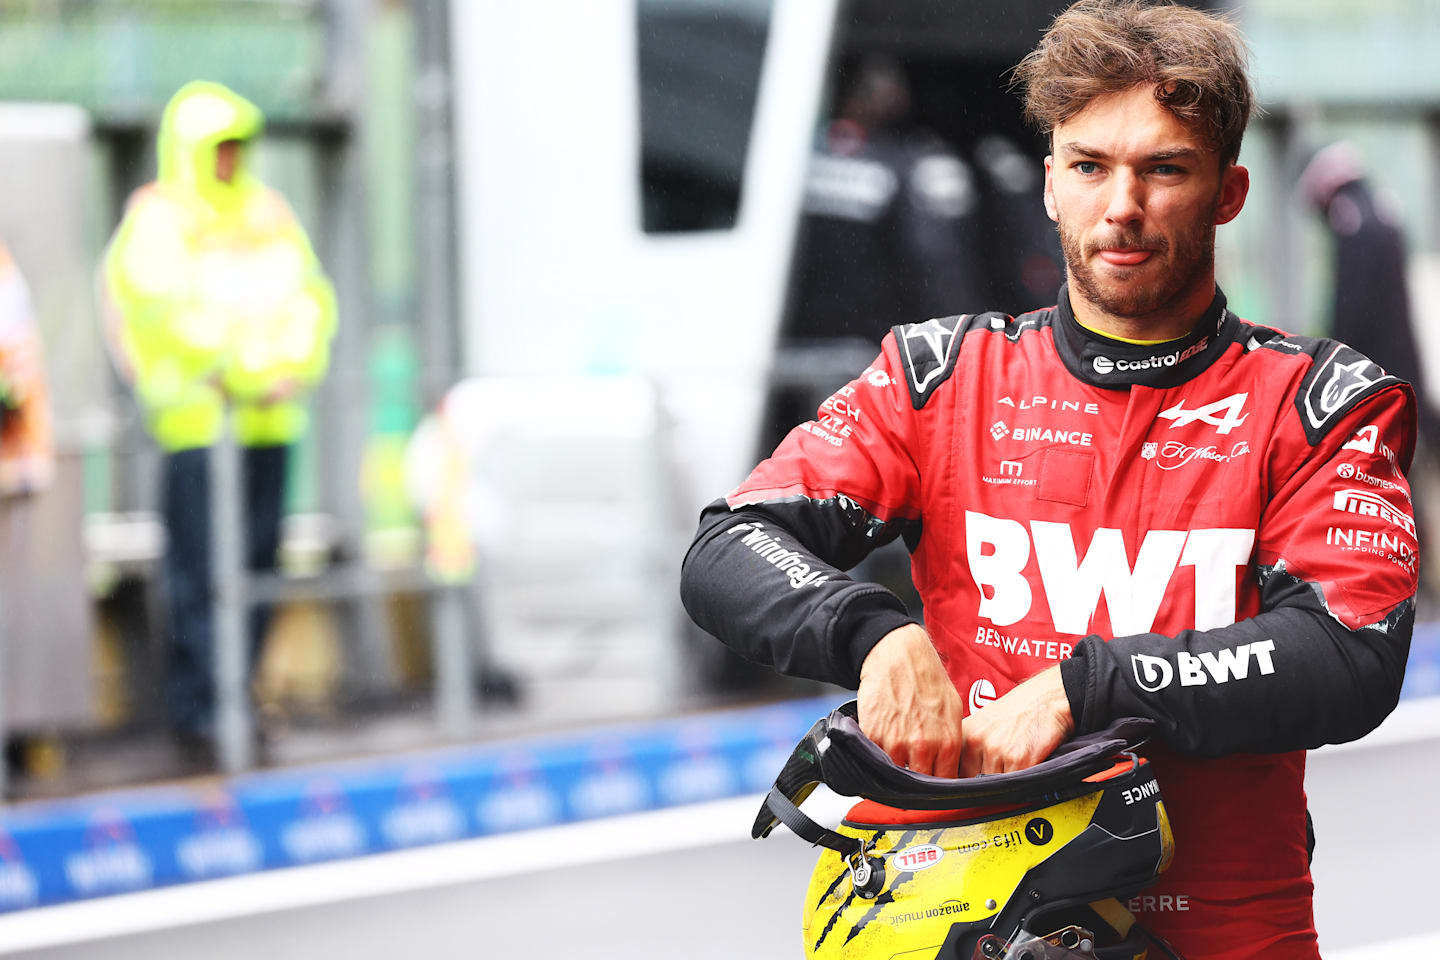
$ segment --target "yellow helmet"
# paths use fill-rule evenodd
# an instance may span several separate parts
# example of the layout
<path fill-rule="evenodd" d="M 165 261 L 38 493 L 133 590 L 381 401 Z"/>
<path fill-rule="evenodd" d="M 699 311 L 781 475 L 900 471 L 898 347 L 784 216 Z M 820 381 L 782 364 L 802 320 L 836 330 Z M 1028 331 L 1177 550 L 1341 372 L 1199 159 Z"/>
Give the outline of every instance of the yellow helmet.
<path fill-rule="evenodd" d="M 918 774 L 899 768 L 859 730 L 853 700 L 817 723 L 796 748 L 761 809 L 753 834 L 766 837 L 779 822 L 825 849 L 813 873 L 805 902 L 803 935 L 807 958 L 828 960 L 1134 960 L 1175 955 L 1170 947 L 1139 926 L 1120 902 L 1152 883 L 1171 862 L 1174 841 L 1159 788 L 1149 764 L 1135 753 L 1152 725 L 1144 720 L 1121 720 L 1104 731 L 1068 742 L 1046 761 L 1025 771 L 954 780 Z M 820 781 L 840 794 L 868 798 L 853 808 L 836 831 L 823 828 L 797 809 Z"/>

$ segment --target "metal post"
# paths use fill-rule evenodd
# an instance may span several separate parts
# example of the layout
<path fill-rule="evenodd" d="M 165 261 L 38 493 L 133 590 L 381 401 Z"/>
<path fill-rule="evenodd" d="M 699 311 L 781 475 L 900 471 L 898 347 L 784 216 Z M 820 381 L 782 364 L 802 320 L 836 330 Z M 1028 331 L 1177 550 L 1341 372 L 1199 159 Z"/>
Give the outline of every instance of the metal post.
<path fill-rule="evenodd" d="M 469 598 L 466 585 L 451 585 L 437 590 L 433 595 L 432 606 L 435 659 L 436 709 L 437 721 L 444 735 L 453 739 L 462 738 L 470 732 L 471 705 L 471 678 L 474 674 L 466 632 L 466 604 Z"/>
<path fill-rule="evenodd" d="M 253 762 L 251 701 L 248 692 L 249 656 L 247 630 L 248 603 L 245 564 L 244 509 L 239 451 L 231 431 L 227 428 L 211 450 L 209 467 L 211 499 L 214 647 L 212 655 L 218 755 L 222 771 L 230 775 L 249 768 Z"/>
<path fill-rule="evenodd" d="M 463 368 L 456 296 L 455 195 L 451 106 L 452 76 L 450 65 L 450 12 L 448 0 L 419 0 L 413 6 L 416 31 L 416 78 L 414 91 L 417 122 L 416 154 L 417 236 L 419 273 L 417 295 L 423 364 L 423 397 L 427 408 L 434 410 Z M 478 585 L 457 582 L 434 592 L 431 603 L 437 721 L 448 736 L 459 737 L 469 733 L 473 704 L 472 687 L 477 657 L 483 661 L 485 636 L 482 628 L 475 631 L 480 650 L 472 650 L 466 609 L 477 602 Z"/>
<path fill-rule="evenodd" d="M 414 6 L 417 42 L 417 73 L 414 89 L 417 131 L 416 145 L 417 243 L 419 250 L 418 302 L 424 372 L 424 402 L 432 410 L 464 369 L 455 284 L 456 280 L 454 138 L 452 132 L 452 73 L 450 65 L 450 12 L 447 0 L 419 0 Z"/>

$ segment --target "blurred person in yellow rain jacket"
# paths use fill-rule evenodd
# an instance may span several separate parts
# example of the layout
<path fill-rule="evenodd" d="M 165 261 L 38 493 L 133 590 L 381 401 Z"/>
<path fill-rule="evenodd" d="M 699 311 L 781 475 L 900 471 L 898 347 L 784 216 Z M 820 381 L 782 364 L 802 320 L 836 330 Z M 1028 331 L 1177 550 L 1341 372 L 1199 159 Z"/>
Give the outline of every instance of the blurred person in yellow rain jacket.
<path fill-rule="evenodd" d="M 54 469 L 54 454 L 51 419 L 41 343 L 28 287 L 6 248 L 0 244 L 0 497 L 34 493 L 50 484 Z"/>
<path fill-rule="evenodd" d="M 171 719 L 182 748 L 202 763 L 213 748 L 213 636 L 208 449 L 220 438 L 228 408 L 243 456 L 248 568 L 259 571 L 275 568 L 288 449 L 307 429 L 306 395 L 324 376 L 337 317 L 334 293 L 298 220 L 282 196 L 259 181 L 249 170 L 250 151 L 265 122 L 258 107 L 218 83 L 197 82 L 182 87 L 165 108 L 157 140 L 158 177 L 135 192 L 105 255 L 103 270 L 111 341 L 165 457 L 164 511 L 168 536 L 166 572 L 171 620 L 169 695 Z M 250 623 L 252 661 L 268 620 L 265 611 L 255 610 Z"/>

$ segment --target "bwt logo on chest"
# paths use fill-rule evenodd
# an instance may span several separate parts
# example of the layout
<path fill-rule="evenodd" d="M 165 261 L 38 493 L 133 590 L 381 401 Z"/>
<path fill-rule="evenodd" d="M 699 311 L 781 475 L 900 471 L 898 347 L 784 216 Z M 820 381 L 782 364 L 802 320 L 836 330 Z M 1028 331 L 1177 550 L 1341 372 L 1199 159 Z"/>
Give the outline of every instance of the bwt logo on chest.
<path fill-rule="evenodd" d="M 1035 520 L 1027 524 L 966 510 L 966 551 L 969 568 L 980 594 L 978 614 L 1001 627 L 1019 622 L 1032 611 L 1034 587 L 1041 587 L 1056 633 L 1083 636 L 1091 632 L 1089 624 L 1103 593 L 1115 637 L 1149 632 L 1163 603 L 1173 574 L 1182 565 L 1194 568 L 1194 628 L 1204 630 L 1234 624 L 1237 612 L 1237 569 L 1249 565 L 1256 530 L 1241 528 L 1217 528 L 1146 531 L 1132 567 L 1120 529 L 1097 528 L 1082 560 L 1069 524 Z M 1025 575 L 1033 553 L 1038 574 Z"/>

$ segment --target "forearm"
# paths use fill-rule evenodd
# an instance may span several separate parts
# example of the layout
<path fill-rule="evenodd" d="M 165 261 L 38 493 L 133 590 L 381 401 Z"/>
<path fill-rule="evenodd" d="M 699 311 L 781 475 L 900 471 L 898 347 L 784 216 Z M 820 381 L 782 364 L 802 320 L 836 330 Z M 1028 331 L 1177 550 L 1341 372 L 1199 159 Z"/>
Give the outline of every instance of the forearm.
<path fill-rule="evenodd" d="M 878 585 L 856 582 L 805 544 L 789 524 L 778 522 L 774 512 L 759 508 L 731 512 L 721 500 L 703 512 L 699 531 L 682 565 L 681 595 L 686 608 L 696 623 L 750 661 L 772 666 L 782 673 L 825 681 L 853 689 L 858 685 L 861 665 L 872 648 L 891 631 L 914 621 L 898 598 Z"/>
<path fill-rule="evenodd" d="M 1100 729 L 1117 716 L 1140 716 L 1155 719 L 1169 745 L 1188 754 L 1213 755 L 1241 752 L 1282 752 L 1353 740 L 1365 735 L 1387 717 L 1399 698 L 1413 621 L 1413 607 L 1406 603 L 1387 624 L 1350 631 L 1300 594 L 1309 588 L 1297 581 L 1291 588 L 1292 602 L 1227 627 L 1204 631 L 1186 631 L 1173 638 L 1151 633 L 1105 641 L 1091 636 L 1077 645 L 1074 657 L 1062 665 L 1062 675 L 1078 733 Z"/>

